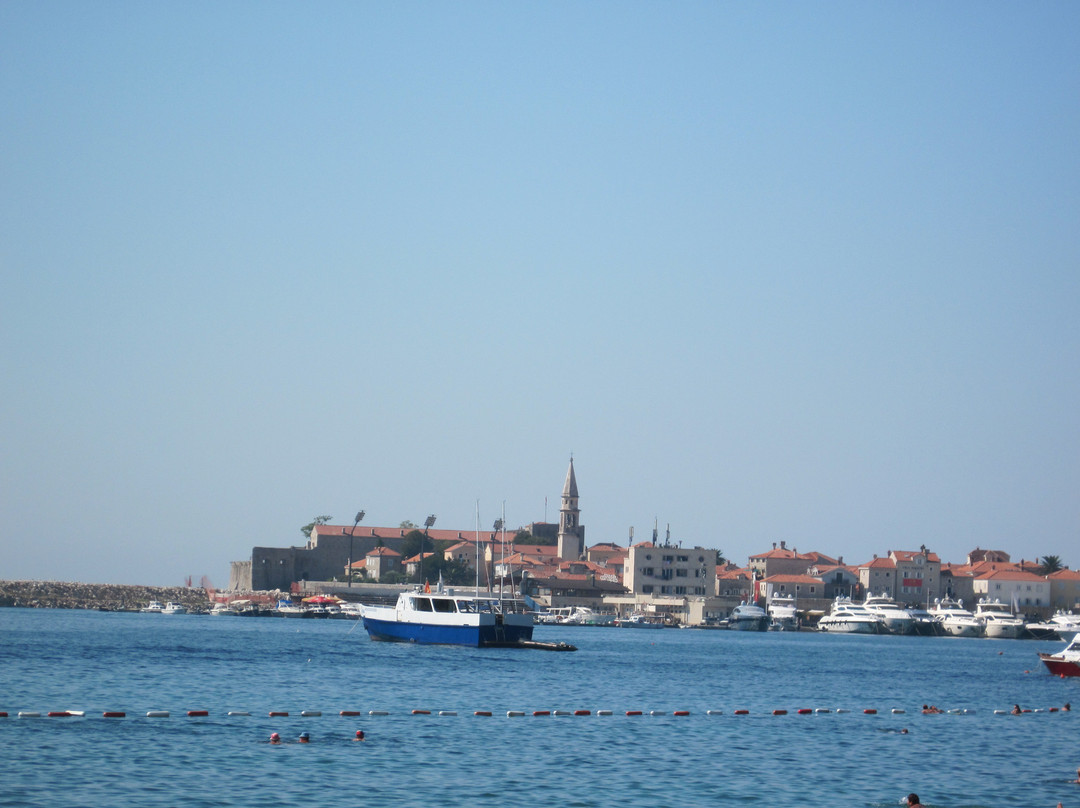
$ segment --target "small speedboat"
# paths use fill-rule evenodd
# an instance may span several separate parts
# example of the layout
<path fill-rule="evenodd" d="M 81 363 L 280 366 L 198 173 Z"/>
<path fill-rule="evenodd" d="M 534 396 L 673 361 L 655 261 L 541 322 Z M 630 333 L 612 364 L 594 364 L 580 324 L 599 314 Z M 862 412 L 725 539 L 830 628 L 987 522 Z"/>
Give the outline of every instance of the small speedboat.
<path fill-rule="evenodd" d="M 157 601 L 151 601 L 147 606 L 140 609 L 141 613 L 154 613 L 159 614 L 164 611 L 164 607 L 162 603 Z"/>
<path fill-rule="evenodd" d="M 210 612 L 210 616 L 235 616 L 239 613 L 227 603 L 219 602 L 214 605 Z"/>
<path fill-rule="evenodd" d="M 1039 657 L 1051 674 L 1067 677 L 1073 677 L 1080 676 L 1080 634 L 1076 634 L 1066 648 L 1057 654 L 1039 653 Z"/>
<path fill-rule="evenodd" d="M 187 610 L 185 606 L 177 602 L 168 602 L 162 610 L 162 614 L 186 614 Z"/>
<path fill-rule="evenodd" d="M 626 617 L 618 620 L 618 626 L 624 628 L 659 629 L 664 628 L 665 624 L 661 621 L 649 619 L 646 615 L 639 613 L 634 613 Z"/>

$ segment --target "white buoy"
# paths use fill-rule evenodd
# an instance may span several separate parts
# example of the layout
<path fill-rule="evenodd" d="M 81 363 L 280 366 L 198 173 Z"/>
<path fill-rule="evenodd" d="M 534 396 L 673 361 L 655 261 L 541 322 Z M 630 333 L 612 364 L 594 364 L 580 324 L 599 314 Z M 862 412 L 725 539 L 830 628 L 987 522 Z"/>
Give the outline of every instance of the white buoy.
<path fill-rule="evenodd" d="M 81 710 L 68 710 L 67 712 L 70 716 L 77 717 L 85 717 L 85 711 Z"/>
<path fill-rule="evenodd" d="M 552 716 L 567 716 L 571 715 L 571 712 L 567 710 L 556 710 L 552 711 Z"/>
<path fill-rule="evenodd" d="M 723 715 L 723 711 L 719 710 L 707 710 L 706 713 L 708 715 Z"/>
<path fill-rule="evenodd" d="M 506 713 L 507 717 L 521 717 L 526 714 L 522 711 L 515 711 L 511 710 Z"/>
<path fill-rule="evenodd" d="M 597 710 L 596 713 L 597 716 L 609 716 L 613 715 L 613 710 Z"/>
<path fill-rule="evenodd" d="M 389 711 L 372 710 L 367 713 L 371 716 L 385 716 L 389 715 Z"/>
<path fill-rule="evenodd" d="M 170 717 L 169 711 L 159 710 L 151 710 L 146 713 L 146 717 L 151 718 L 165 718 Z"/>
<path fill-rule="evenodd" d="M 304 710 L 306 711 L 301 711 L 300 715 L 303 717 L 322 717 L 322 711 L 308 710 Z"/>
<path fill-rule="evenodd" d="M 40 712 L 32 711 L 21 711 L 17 714 L 19 718 L 40 718 Z"/>
<path fill-rule="evenodd" d="M 898 708 L 894 708 L 891 710 L 892 714 L 905 714 L 905 710 L 903 709 Z"/>
<path fill-rule="evenodd" d="M 230 711 L 226 714 L 229 716 L 249 716 L 252 714 L 247 711 Z"/>
<path fill-rule="evenodd" d="M 440 710 L 438 713 L 439 716 L 456 716 L 459 714 L 455 711 L 445 710 Z"/>

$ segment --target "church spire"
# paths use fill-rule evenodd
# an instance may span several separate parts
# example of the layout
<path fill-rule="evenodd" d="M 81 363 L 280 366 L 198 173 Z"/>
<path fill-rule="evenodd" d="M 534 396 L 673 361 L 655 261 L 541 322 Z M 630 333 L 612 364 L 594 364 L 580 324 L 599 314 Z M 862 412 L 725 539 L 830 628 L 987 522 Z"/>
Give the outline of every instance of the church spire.
<path fill-rule="evenodd" d="M 580 510 L 578 504 L 579 496 L 572 455 L 564 484 L 561 500 L 558 539 L 558 556 L 565 560 L 577 560 L 584 556 L 584 528 L 580 523 Z"/>

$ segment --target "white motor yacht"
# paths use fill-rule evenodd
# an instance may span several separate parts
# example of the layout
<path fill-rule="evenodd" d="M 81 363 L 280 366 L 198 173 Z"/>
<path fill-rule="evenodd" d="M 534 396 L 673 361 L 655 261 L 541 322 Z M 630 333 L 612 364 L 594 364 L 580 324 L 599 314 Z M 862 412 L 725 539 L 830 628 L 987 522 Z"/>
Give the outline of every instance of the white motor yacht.
<path fill-rule="evenodd" d="M 238 614 L 236 610 L 231 607 L 228 603 L 218 602 L 213 607 L 210 612 L 210 616 L 235 616 Z"/>
<path fill-rule="evenodd" d="M 769 617 L 764 609 L 754 604 L 745 601 L 733 609 L 728 619 L 728 628 L 733 630 L 752 631 L 765 631 L 768 627 Z"/>
<path fill-rule="evenodd" d="M 141 613 L 155 613 L 159 614 L 164 611 L 164 607 L 162 603 L 158 601 L 151 601 L 147 606 L 140 609 Z"/>
<path fill-rule="evenodd" d="M 776 594 L 771 597 L 768 606 L 768 612 L 770 619 L 770 628 L 783 631 L 794 631 L 799 629 L 799 619 L 794 597 L 790 594 L 786 595 Z"/>
<path fill-rule="evenodd" d="M 1013 614 L 1007 604 L 1003 604 L 998 600 L 991 601 L 987 598 L 982 598 L 977 604 L 975 617 L 983 621 L 985 636 L 989 638 L 999 638 L 1016 639 L 1022 636 L 1024 629 L 1024 621 Z"/>
<path fill-rule="evenodd" d="M 162 610 L 162 614 L 186 614 L 188 609 L 178 602 L 168 602 Z"/>
<path fill-rule="evenodd" d="M 882 619 L 876 614 L 872 613 L 862 605 L 853 603 L 848 597 L 838 596 L 834 601 L 829 612 L 818 621 L 818 630 L 831 633 L 847 633 L 870 634 L 883 633 L 885 629 Z"/>
<path fill-rule="evenodd" d="M 881 618 L 885 629 L 891 634 L 907 634 L 914 633 L 914 619 L 909 610 L 896 603 L 892 598 L 885 594 L 876 595 L 869 593 L 866 598 L 863 605 L 869 612 Z"/>
<path fill-rule="evenodd" d="M 1049 622 L 1054 628 L 1059 638 L 1064 641 L 1069 642 L 1076 634 L 1080 633 L 1080 616 L 1063 610 L 1058 610 Z"/>
<path fill-rule="evenodd" d="M 959 637 L 983 637 L 985 632 L 983 622 L 975 617 L 972 612 L 963 608 L 963 600 L 955 601 L 947 597 L 935 600 L 933 607 L 929 611 L 941 624 L 946 634 Z"/>

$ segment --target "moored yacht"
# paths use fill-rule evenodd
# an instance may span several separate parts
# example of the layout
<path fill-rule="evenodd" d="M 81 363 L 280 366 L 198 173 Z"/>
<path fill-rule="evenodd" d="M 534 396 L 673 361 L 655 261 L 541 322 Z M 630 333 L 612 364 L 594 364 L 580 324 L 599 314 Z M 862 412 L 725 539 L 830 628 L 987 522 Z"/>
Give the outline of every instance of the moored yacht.
<path fill-rule="evenodd" d="M 854 604 L 848 597 L 838 596 L 831 605 L 830 612 L 821 618 L 818 623 L 818 631 L 833 633 L 848 633 L 871 634 L 883 633 L 884 627 L 882 620 L 878 615 L 872 613 L 860 604 Z"/>
<path fill-rule="evenodd" d="M 140 609 L 141 613 L 155 613 L 159 614 L 164 611 L 164 607 L 162 603 L 158 601 L 151 601 L 147 606 Z"/>
<path fill-rule="evenodd" d="M 893 634 L 907 634 L 914 633 L 914 619 L 909 610 L 896 603 L 892 598 L 885 594 L 876 595 L 869 593 L 866 598 L 863 605 L 867 611 L 880 618 L 886 631 Z"/>
<path fill-rule="evenodd" d="M 733 630 L 750 631 L 765 631 L 768 627 L 769 618 L 765 610 L 757 605 L 745 601 L 733 609 L 728 619 L 728 628 Z"/>
<path fill-rule="evenodd" d="M 997 600 L 991 601 L 987 598 L 982 598 L 977 604 L 975 617 L 983 621 L 985 636 L 989 638 L 998 638 L 1017 639 L 1024 633 L 1024 621 L 1013 614 L 1007 605 Z"/>
<path fill-rule="evenodd" d="M 982 621 L 976 618 L 972 612 L 963 608 L 963 600 L 955 601 L 948 597 L 936 600 L 933 606 L 929 611 L 941 624 L 946 634 L 959 637 L 980 637 L 984 635 L 984 627 Z"/>
<path fill-rule="evenodd" d="M 789 631 L 796 631 L 799 627 L 799 619 L 794 597 L 790 595 L 774 594 L 770 599 L 768 605 L 768 612 L 770 620 L 770 628 L 774 630 Z"/>
<path fill-rule="evenodd" d="M 186 614 L 187 610 L 183 605 L 177 602 L 168 602 L 162 610 L 162 614 Z"/>
<path fill-rule="evenodd" d="M 944 632 L 944 628 L 930 612 L 920 607 L 907 609 L 912 618 L 912 633 L 921 636 L 941 636 Z"/>

